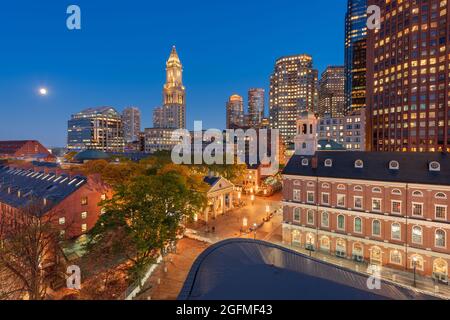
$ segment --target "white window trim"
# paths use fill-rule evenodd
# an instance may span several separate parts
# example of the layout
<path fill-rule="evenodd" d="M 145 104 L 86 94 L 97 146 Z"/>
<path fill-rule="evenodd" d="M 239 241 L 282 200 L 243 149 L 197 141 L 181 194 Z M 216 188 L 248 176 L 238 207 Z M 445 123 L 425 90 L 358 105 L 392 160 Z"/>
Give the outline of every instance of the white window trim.
<path fill-rule="evenodd" d="M 345 215 L 341 214 L 339 214 L 336 219 L 337 225 L 337 229 L 341 231 L 345 231 L 346 229 L 346 219 Z M 342 217 L 343 217 L 344 221 L 344 227 L 342 228 L 339 227 L 339 218 Z"/>
<path fill-rule="evenodd" d="M 296 202 L 301 202 L 301 190 L 299 189 L 294 189 L 293 192 L 293 201 Z M 297 192 L 299 196 L 299 199 L 297 199 L 296 194 L 297 196 Z"/>
<path fill-rule="evenodd" d="M 382 205 L 383 203 L 381 198 L 372 198 L 371 205 L 372 212 L 379 213 L 380 213 L 384 210 L 382 210 Z M 380 201 L 380 210 L 375 210 L 374 207 L 374 201 L 376 200 Z"/>
<path fill-rule="evenodd" d="M 411 207 L 411 216 L 414 217 L 424 217 L 424 203 L 414 202 L 412 202 Z M 414 209 L 415 205 L 420 205 L 422 209 L 421 215 L 418 215 L 414 214 Z"/>
<path fill-rule="evenodd" d="M 315 196 L 316 192 L 314 191 L 307 191 L 307 203 L 310 204 L 315 204 Z M 313 194 L 311 195 L 313 195 L 313 201 L 310 201 L 309 199 L 309 195 Z"/>
<path fill-rule="evenodd" d="M 418 245 L 423 245 L 424 236 L 423 227 L 416 225 L 412 227 L 411 232 L 411 243 Z M 420 242 L 415 242 L 414 239 L 414 230 L 415 228 L 419 228 L 421 231 L 421 242 L 419 243 Z"/>
<path fill-rule="evenodd" d="M 347 198 L 345 194 L 337 194 L 336 199 L 336 206 L 340 208 L 346 208 L 347 200 Z M 342 205 L 339 204 L 339 197 L 343 197 L 344 199 L 344 204 Z"/>
<path fill-rule="evenodd" d="M 354 198 L 353 205 L 354 209 L 359 210 L 364 210 L 364 197 L 360 196 L 354 196 Z M 360 199 L 361 201 L 361 206 L 360 208 L 356 206 L 356 199 Z"/>
<path fill-rule="evenodd" d="M 321 201 L 322 205 L 327 205 L 329 206 L 331 204 L 330 193 L 322 192 L 321 197 Z M 323 197 L 324 195 L 328 195 L 328 203 L 326 203 L 322 200 L 324 199 Z"/>
<path fill-rule="evenodd" d="M 397 215 L 402 215 L 403 203 L 401 200 L 391 200 L 391 213 Z M 400 203 L 400 212 L 394 212 L 394 203 Z"/>
<path fill-rule="evenodd" d="M 376 219 L 375 218 L 372 222 L 371 227 L 371 233 L 373 237 L 378 237 L 378 238 L 382 236 L 382 224 L 380 220 Z M 374 223 L 377 222 L 378 222 L 380 226 L 380 231 L 379 229 L 380 233 L 379 234 L 375 234 L 374 231 Z"/>
<path fill-rule="evenodd" d="M 321 223 L 320 223 L 322 227 L 324 227 L 329 228 L 330 226 L 330 214 L 327 212 L 322 212 L 321 215 Z M 328 225 L 324 224 L 324 220 L 323 217 L 325 213 L 327 216 L 328 224 L 326 224 Z"/>
<path fill-rule="evenodd" d="M 315 225 L 315 212 L 312 210 L 308 210 L 307 213 L 306 221 L 308 225 Z M 309 213 L 311 213 L 312 211 L 312 215 L 313 219 L 312 223 L 310 223 L 308 217 L 309 217 Z"/>
<path fill-rule="evenodd" d="M 395 250 L 391 250 L 389 256 L 390 263 L 396 265 L 403 265 L 403 259 L 402 255 L 400 251 L 397 251 L 397 253 L 399 254 L 400 258 L 400 262 L 394 262 L 392 258 L 393 255 L 396 251 Z"/>
<path fill-rule="evenodd" d="M 353 232 L 357 234 L 363 234 L 364 232 L 364 228 L 363 226 L 364 222 L 362 218 L 360 217 L 355 217 L 353 223 Z M 358 218 L 361 222 L 361 231 L 357 231 L 356 228 L 356 221 Z"/>
<path fill-rule="evenodd" d="M 434 246 L 437 248 L 442 249 L 446 249 L 447 247 L 447 231 L 443 229 L 436 229 L 434 235 Z M 437 243 L 437 238 L 436 236 L 438 231 L 442 231 L 444 232 L 445 240 L 444 238 L 445 242 L 444 240 L 444 246 L 438 246 Z"/>
<path fill-rule="evenodd" d="M 299 208 L 294 208 L 293 213 L 293 222 L 300 223 L 301 223 L 301 209 Z M 295 219 L 296 215 L 296 211 L 299 211 L 300 215 L 300 219 L 297 220 Z"/>
<path fill-rule="evenodd" d="M 391 240 L 400 241 L 401 241 L 402 237 L 402 227 L 400 223 L 392 223 L 391 226 Z M 398 239 L 393 237 L 393 225 L 397 225 L 396 224 L 400 226 L 400 235 Z"/>
<path fill-rule="evenodd" d="M 447 221 L 448 213 L 448 207 L 447 205 L 443 205 L 435 204 L 435 212 L 434 210 L 435 219 L 441 221 Z M 445 208 L 445 218 L 438 218 L 437 215 L 437 208 L 440 207 Z"/>

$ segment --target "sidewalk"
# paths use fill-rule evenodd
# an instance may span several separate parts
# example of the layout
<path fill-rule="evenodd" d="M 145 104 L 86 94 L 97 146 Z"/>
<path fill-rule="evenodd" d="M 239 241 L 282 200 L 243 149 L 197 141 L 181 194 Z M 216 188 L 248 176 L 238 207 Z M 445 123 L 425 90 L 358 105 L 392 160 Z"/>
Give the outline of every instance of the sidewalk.
<path fill-rule="evenodd" d="M 282 207 L 276 199 L 256 198 L 254 205 L 246 199 L 248 205 L 243 208 L 234 210 L 226 215 L 218 218 L 209 224 L 209 228 L 215 227 L 215 232 L 205 232 L 205 228 L 196 229 L 196 234 L 202 237 L 210 240 L 214 243 L 231 238 L 248 238 L 253 239 L 255 236 L 255 232 L 244 233 L 240 232 L 242 225 L 242 221 L 244 217 L 248 218 L 248 225 L 251 227 L 254 223 L 261 224 L 263 218 L 266 217 L 266 205 L 270 206 L 272 212 Z M 281 234 L 283 217 L 281 213 L 274 216 L 272 220 L 264 224 L 256 231 L 256 239 L 273 243 L 315 258 L 336 265 L 368 275 L 368 264 L 360 263 L 350 260 L 339 258 L 326 253 L 318 252 L 311 252 L 304 249 L 283 244 Z M 381 274 L 383 280 L 391 281 L 414 290 L 417 290 L 438 296 L 444 299 L 450 299 L 450 286 L 435 282 L 431 279 L 417 275 L 416 281 L 417 287 L 413 288 L 413 274 L 405 271 L 382 267 Z"/>
<path fill-rule="evenodd" d="M 438 296 L 444 299 L 450 299 L 450 286 L 443 284 L 435 283 L 432 279 L 417 275 L 416 280 L 417 286 L 413 288 L 414 280 L 414 275 L 409 272 L 383 267 L 380 269 L 382 279 L 396 283 L 407 287 L 413 290 L 416 290 Z M 265 240 L 270 242 L 312 257 L 316 259 L 361 273 L 368 274 L 368 269 L 369 265 L 366 263 L 360 263 L 350 260 L 341 258 L 325 253 L 318 251 L 312 252 L 302 248 L 284 244 L 278 239 L 271 238 Z"/>

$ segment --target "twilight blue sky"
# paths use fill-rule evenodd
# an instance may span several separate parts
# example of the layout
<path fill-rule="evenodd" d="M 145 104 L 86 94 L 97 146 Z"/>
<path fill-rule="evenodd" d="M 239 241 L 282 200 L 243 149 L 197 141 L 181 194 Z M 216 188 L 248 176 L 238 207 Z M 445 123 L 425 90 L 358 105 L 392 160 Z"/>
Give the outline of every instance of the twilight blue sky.
<path fill-rule="evenodd" d="M 1 2 L 0 14 L 0 140 L 37 139 L 49 146 L 64 146 L 66 142 L 66 125 L 71 114 L 88 107 L 110 105 L 120 110 L 129 105 L 139 106 L 143 114 L 143 127 L 150 127 L 153 108 L 161 104 L 163 84 L 165 80 L 165 62 L 169 55 L 172 45 L 176 45 L 184 67 L 184 83 L 187 88 L 187 121 L 191 129 L 194 120 L 203 120 L 206 128 L 223 128 L 225 124 L 225 103 L 229 95 L 237 93 L 246 97 L 248 87 L 262 87 L 268 89 L 270 76 L 275 60 L 280 56 L 303 53 L 313 54 L 315 66 L 321 71 L 328 65 L 343 65 L 344 20 L 346 0 L 230 0 L 224 1 L 202 0 L 176 0 L 166 1 L 144 0 L 113 1 L 109 0 L 15 0 Z M 66 8 L 71 4 L 80 5 L 82 13 L 82 31 L 69 31 L 66 27 Z M 38 96 L 37 91 L 40 86 L 48 87 L 51 93 L 46 97 Z"/>

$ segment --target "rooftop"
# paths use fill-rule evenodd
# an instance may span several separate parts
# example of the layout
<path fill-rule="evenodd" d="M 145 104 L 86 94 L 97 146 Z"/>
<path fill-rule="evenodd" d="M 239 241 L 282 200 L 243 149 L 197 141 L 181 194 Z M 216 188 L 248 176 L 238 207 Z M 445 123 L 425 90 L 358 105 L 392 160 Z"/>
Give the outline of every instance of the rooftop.
<path fill-rule="evenodd" d="M 43 168 L 39 171 L 32 169 L 18 168 L 0 165 L 0 202 L 15 208 L 23 208 L 37 201 L 42 201 L 46 198 L 46 211 L 47 211 L 84 185 L 87 181 L 87 178 L 83 176 L 74 176 L 72 177 L 65 173 L 61 174 L 57 174 L 56 172 L 48 173 Z"/>
<path fill-rule="evenodd" d="M 245 239 L 233 239 L 221 242 L 208 248 L 195 262 L 179 295 L 178 300 L 233 300 L 237 301 L 250 300 L 427 300 L 433 298 L 397 285 L 382 281 L 381 290 L 369 290 L 367 286 L 367 276 L 325 263 L 270 243 Z"/>
<path fill-rule="evenodd" d="M 293 175 L 362 180 L 405 183 L 440 185 L 450 185 L 450 156 L 442 153 L 394 153 L 388 152 L 384 153 L 380 152 L 325 152 L 317 152 L 317 168 L 313 168 L 312 164 L 314 156 L 303 156 L 297 155 L 293 156 L 283 171 L 283 175 Z M 430 170 L 431 163 L 437 163 L 440 167 L 436 170 Z M 308 158 L 307 165 L 304 165 L 303 160 Z M 363 166 L 356 167 L 356 162 Z M 395 168 L 389 165 L 396 164 Z"/>

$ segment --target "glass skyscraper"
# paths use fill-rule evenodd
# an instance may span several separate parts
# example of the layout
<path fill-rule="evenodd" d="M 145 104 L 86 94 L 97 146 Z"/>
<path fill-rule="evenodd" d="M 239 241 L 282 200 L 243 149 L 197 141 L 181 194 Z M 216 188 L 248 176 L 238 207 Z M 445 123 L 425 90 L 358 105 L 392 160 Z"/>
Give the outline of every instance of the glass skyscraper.
<path fill-rule="evenodd" d="M 345 84 L 345 97 L 346 111 L 349 112 L 366 107 L 366 72 L 367 24 L 367 0 L 348 0 L 348 5 L 345 24 L 345 75 L 346 79 Z"/>

